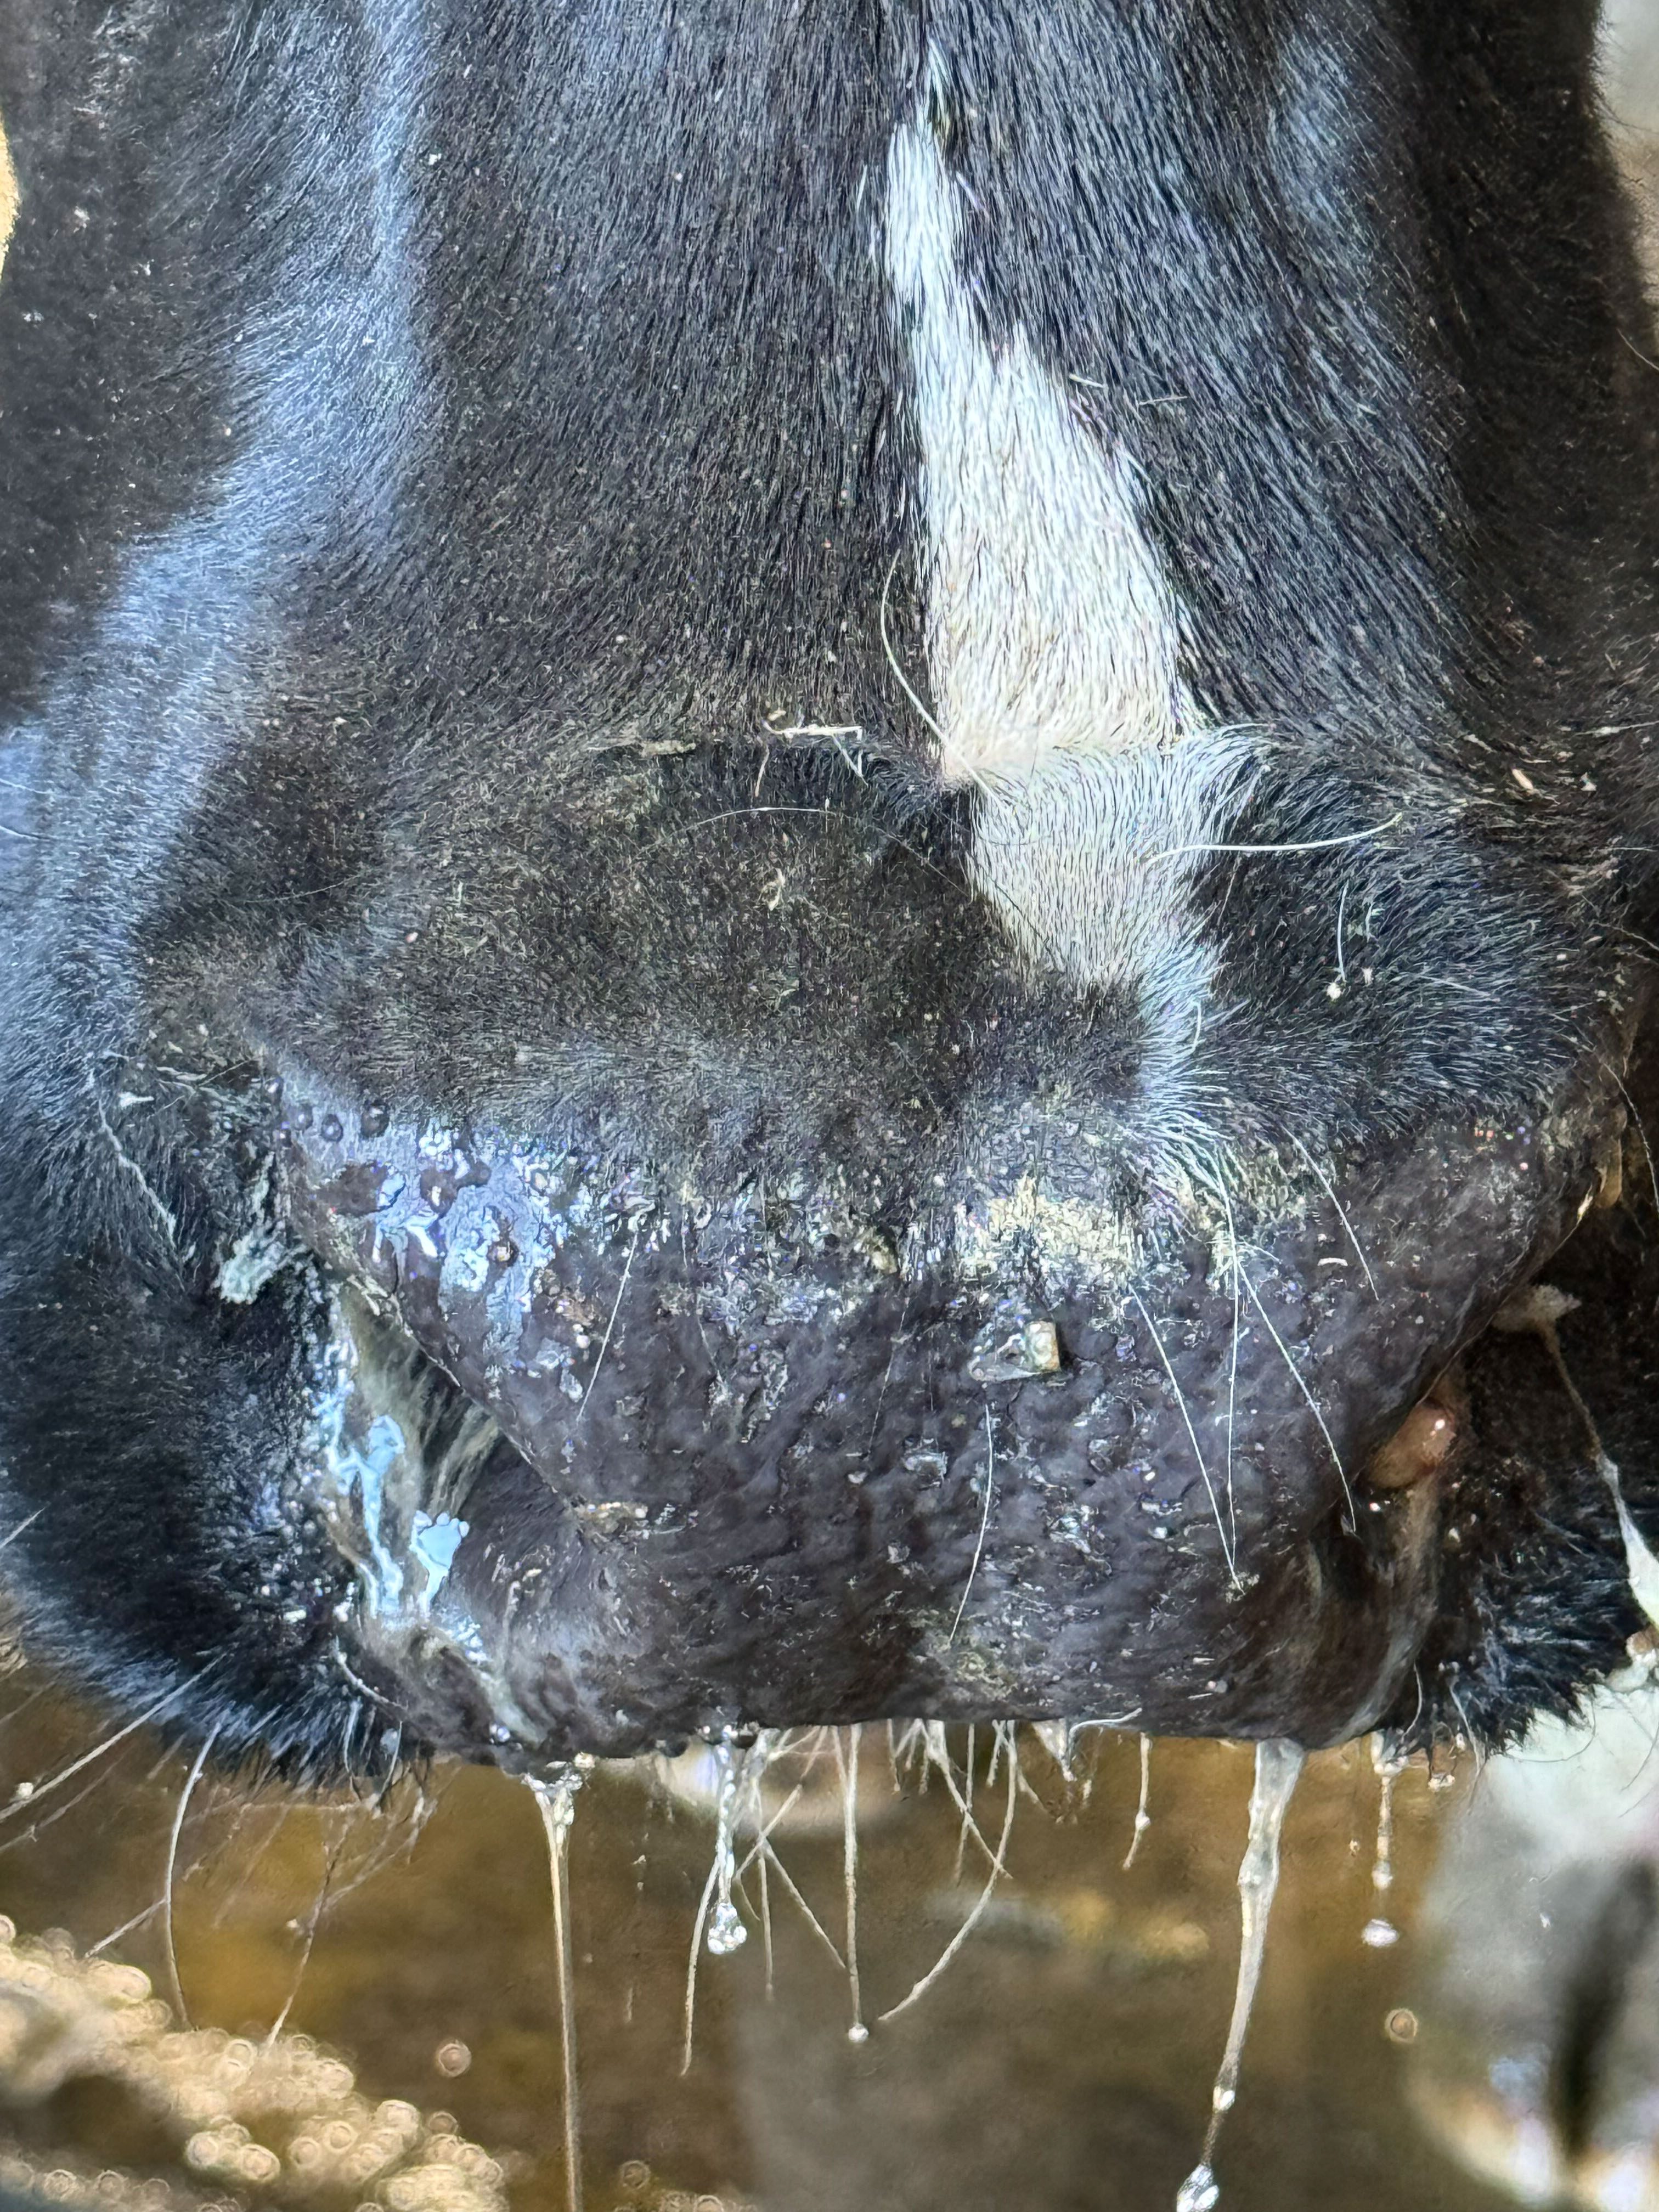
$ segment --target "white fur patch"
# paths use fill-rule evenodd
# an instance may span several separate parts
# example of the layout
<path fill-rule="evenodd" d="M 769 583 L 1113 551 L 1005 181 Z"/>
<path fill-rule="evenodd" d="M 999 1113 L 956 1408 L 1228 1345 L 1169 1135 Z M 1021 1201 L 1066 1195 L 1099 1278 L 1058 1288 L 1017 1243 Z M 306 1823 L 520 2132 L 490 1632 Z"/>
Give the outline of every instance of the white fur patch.
<path fill-rule="evenodd" d="M 1105 453 L 1076 420 L 1066 397 L 1017 331 L 994 355 L 977 328 L 957 264 L 958 197 L 925 114 L 897 131 L 890 155 L 886 231 L 889 278 L 910 353 L 926 540 L 927 649 L 946 787 L 1031 775 L 1060 754 L 1108 754 L 1172 744 L 1188 717 L 1177 673 L 1179 626 L 1172 597 L 1137 520 L 1133 461 L 1121 448 Z"/>
<path fill-rule="evenodd" d="M 976 888 L 997 905 L 1011 939 L 1029 963 L 1097 984 L 1133 983 L 1159 1030 L 1193 1030 L 1212 959 L 1193 936 L 1186 904 L 1197 860 L 1217 838 L 1217 826 L 1242 764 L 1240 746 L 1223 738 L 1190 738 L 1177 749 L 1060 757 L 1018 782 L 999 785 L 981 799 L 969 866 Z"/>
<path fill-rule="evenodd" d="M 1180 679 L 1180 611 L 1139 518 L 1135 463 L 1122 446 L 1106 448 L 1077 417 L 1070 398 L 1017 330 L 993 351 L 977 325 L 959 265 L 960 195 L 945 166 L 924 100 L 915 118 L 898 129 L 890 152 L 885 230 L 888 282 L 912 370 L 912 404 L 921 455 L 921 563 L 927 656 L 944 784 L 979 788 L 972 875 L 1027 963 L 1088 983 L 1130 985 L 1147 1017 L 1155 1060 L 1170 1071 L 1191 1053 L 1212 963 L 1192 932 L 1188 901 L 1192 873 L 1235 803 L 1246 761 L 1237 736 L 1205 731 Z"/>

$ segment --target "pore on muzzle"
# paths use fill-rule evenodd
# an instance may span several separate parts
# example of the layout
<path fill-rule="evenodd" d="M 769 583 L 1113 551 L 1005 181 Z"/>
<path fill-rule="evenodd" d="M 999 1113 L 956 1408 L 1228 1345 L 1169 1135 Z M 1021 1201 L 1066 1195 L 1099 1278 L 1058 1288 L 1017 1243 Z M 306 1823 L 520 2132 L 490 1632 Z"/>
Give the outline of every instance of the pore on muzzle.
<path fill-rule="evenodd" d="M 907 1717 L 1099 1720 L 1156 1733 L 1339 1741 L 1370 1727 L 1396 1703 L 1438 1603 L 1445 1470 L 1458 1449 L 1458 1410 L 1436 1378 L 1582 1218 L 1620 1142 L 1622 1087 L 1599 1060 L 1545 1116 L 1522 1122 L 1454 1121 L 1328 1174 L 1303 1161 L 1270 1206 L 1213 1205 L 1133 1267 L 1077 1279 L 1044 1302 L 1020 1269 L 970 1263 L 945 1242 L 907 1250 L 793 1200 L 697 1206 L 488 1127 L 440 1136 L 289 1071 L 279 1152 L 293 1221 L 332 1279 L 337 1336 L 312 1477 L 359 1571 L 350 1662 L 433 1746 L 516 1765 L 669 1744 L 697 1732 Z M 447 1408 L 440 1446 L 409 1380 L 417 1368 Z"/>

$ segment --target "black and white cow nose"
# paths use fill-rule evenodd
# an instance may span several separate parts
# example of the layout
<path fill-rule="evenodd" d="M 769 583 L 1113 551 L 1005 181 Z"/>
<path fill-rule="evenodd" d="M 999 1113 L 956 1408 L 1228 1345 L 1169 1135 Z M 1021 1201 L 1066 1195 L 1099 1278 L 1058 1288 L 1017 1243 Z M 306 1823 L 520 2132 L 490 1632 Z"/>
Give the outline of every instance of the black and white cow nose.
<path fill-rule="evenodd" d="M 176 1693 L 223 1757 L 263 1746 L 312 1769 L 362 1741 L 377 1701 L 435 1744 L 524 1762 L 729 1726 L 908 1715 L 1117 1718 L 1144 1728 L 1333 1739 L 1395 1709 L 1443 1585 L 1460 1449 L 1423 1395 L 1573 1221 L 1620 1112 L 1637 945 L 1650 938 L 1656 516 L 1650 347 L 1595 122 L 1586 9 L 929 0 L 927 8 L 479 5 L 458 11 L 289 0 L 229 21 L 175 0 L 121 46 L 121 96 L 81 127 L 90 11 L 41 7 L 0 74 L 22 186 L 0 304 L 8 497 L 0 502 L 0 890 L 10 932 L 0 971 L 0 1477 L 11 1583 L 82 1674 L 134 1704 Z"/>

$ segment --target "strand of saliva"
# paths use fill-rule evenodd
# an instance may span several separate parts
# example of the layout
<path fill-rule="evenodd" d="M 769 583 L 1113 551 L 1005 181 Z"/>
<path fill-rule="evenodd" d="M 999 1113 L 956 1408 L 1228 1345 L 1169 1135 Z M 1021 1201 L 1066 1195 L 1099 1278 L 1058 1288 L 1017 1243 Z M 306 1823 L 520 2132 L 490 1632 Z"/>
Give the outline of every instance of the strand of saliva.
<path fill-rule="evenodd" d="M 577 1792 L 594 1761 L 583 1755 L 543 1775 L 526 1778 L 540 1812 L 549 1845 L 558 2000 L 563 2097 L 563 2124 L 568 2212 L 583 2212 L 580 2105 L 574 1996 L 574 1962 L 569 1906 L 568 1848 Z"/>
<path fill-rule="evenodd" d="M 1213 2158 L 1222 2124 L 1236 2100 L 1243 2046 L 1263 1964 L 1267 1925 L 1279 1876 L 1280 1844 L 1285 1816 L 1307 1755 L 1302 1747 L 1285 1738 L 1258 1743 L 1247 1846 L 1238 1876 L 1242 1930 L 1238 1978 L 1226 2045 L 1213 2087 L 1211 2113 L 1200 2164 L 1183 2183 L 1176 2198 L 1176 2212 L 1212 2212 L 1221 2195 L 1213 2170 Z"/>
<path fill-rule="evenodd" d="M 706 1942 L 711 1955 L 728 1956 L 746 1943 L 749 1931 L 732 1897 L 736 1871 L 735 1839 L 742 1795 L 750 1762 L 727 1732 L 711 1747 L 716 1771 L 715 1901 L 709 1916 Z"/>
<path fill-rule="evenodd" d="M 1362 1931 L 1362 1941 L 1371 1948 L 1388 1948 L 1398 1941 L 1399 1929 L 1382 1909 L 1394 1884 L 1393 1854 L 1395 1786 L 1406 1768 L 1406 1761 L 1392 1752 L 1388 1739 L 1378 1731 L 1370 1739 L 1371 1762 L 1379 1784 L 1378 1823 L 1371 1882 L 1379 1910 Z"/>

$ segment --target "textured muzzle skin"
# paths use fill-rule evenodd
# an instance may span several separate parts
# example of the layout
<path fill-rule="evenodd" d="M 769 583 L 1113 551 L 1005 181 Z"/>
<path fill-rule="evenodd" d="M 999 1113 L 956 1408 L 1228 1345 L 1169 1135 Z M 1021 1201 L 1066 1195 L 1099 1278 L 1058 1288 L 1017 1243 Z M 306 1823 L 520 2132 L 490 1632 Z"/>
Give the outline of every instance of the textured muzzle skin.
<path fill-rule="evenodd" d="M 804 1212 L 702 1210 L 592 1181 L 584 1163 L 477 1129 L 460 1140 L 419 1133 L 289 1073 L 278 1152 L 293 1221 L 318 1255 L 498 1422 L 506 1438 L 465 1494 L 424 1501 L 465 1528 L 419 1621 L 358 1621 L 353 1665 L 436 1747 L 514 1765 L 586 1752 L 624 1754 L 696 1731 L 904 1717 L 1103 1720 L 1158 1733 L 1340 1741 L 1372 1725 L 1399 1700 L 1437 1608 L 1443 1534 L 1441 1485 L 1370 1486 L 1366 1463 L 1426 1388 L 1581 1218 L 1625 1120 L 1619 1085 L 1604 1058 L 1539 1121 L 1444 1127 L 1304 1188 L 1277 1218 L 1174 1243 L 1135 1274 L 1038 1306 L 1018 1285 L 820 1232 Z"/>

